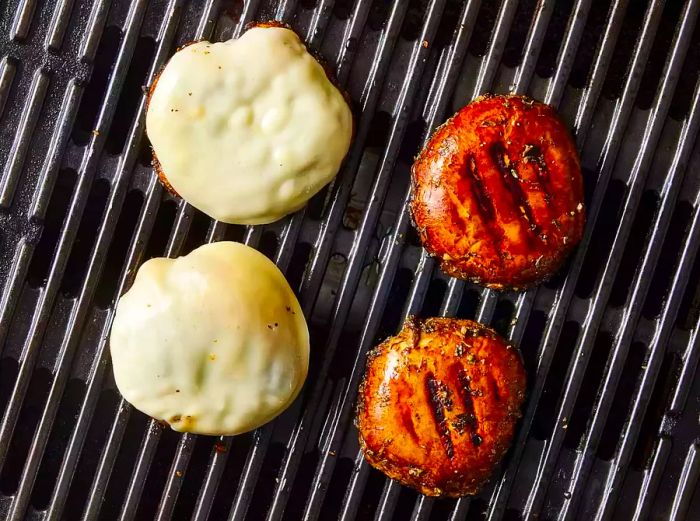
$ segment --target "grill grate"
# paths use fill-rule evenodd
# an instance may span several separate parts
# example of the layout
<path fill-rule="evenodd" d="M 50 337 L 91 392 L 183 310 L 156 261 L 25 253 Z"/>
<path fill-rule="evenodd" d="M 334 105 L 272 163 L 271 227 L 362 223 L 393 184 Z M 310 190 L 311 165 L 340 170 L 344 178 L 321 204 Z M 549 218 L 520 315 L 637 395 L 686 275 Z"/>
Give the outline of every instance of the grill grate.
<path fill-rule="evenodd" d="M 695 377 L 700 351 L 700 150 L 697 144 L 700 121 L 700 1 L 615 1 L 343 0 L 72 1 L 18 0 L 0 5 L 0 234 L 2 295 L 0 317 L 0 516 L 7 519 L 332 519 L 586 519 L 700 519 L 699 382 Z M 223 226 L 163 192 L 151 170 L 141 91 L 178 45 L 202 37 L 222 40 L 238 34 L 249 21 L 274 18 L 287 21 L 325 58 L 355 102 L 358 132 L 339 177 L 296 215 L 269 226 Z M 131 409 L 115 390 L 106 349 L 115 298 L 130 285 L 137 267 L 151 256 L 185 254 L 204 242 L 226 239 L 244 241 L 272 257 L 297 289 L 310 326 L 313 347 L 309 379 L 302 397 L 278 419 L 250 434 L 219 439 L 172 432 Z M 457 108 L 484 91 L 528 93 L 556 106 L 575 131 L 587 184 L 589 222 L 585 237 L 564 271 L 540 287 L 521 294 L 500 294 L 443 276 L 421 248 L 407 216 L 409 164 L 432 130 Z M 486 490 L 474 498 L 434 501 L 385 479 L 362 460 L 351 422 L 354 397 L 367 349 L 398 328 L 405 314 L 459 315 L 489 323 L 521 346 L 530 377 L 529 401 L 513 448 Z"/>

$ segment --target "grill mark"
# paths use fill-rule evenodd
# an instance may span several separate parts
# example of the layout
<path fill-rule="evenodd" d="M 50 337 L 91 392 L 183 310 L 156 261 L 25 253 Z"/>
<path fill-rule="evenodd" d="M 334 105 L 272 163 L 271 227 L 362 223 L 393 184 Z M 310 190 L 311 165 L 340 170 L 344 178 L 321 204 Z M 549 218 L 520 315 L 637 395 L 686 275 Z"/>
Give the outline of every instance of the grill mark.
<path fill-rule="evenodd" d="M 453 410 L 453 405 L 452 394 L 447 386 L 443 382 L 438 382 L 438 392 L 439 400 L 443 407 L 445 409 L 449 412 Z"/>
<path fill-rule="evenodd" d="M 462 367 L 456 367 L 456 381 L 463 407 L 468 419 L 468 424 L 472 432 L 476 431 L 478 424 L 474 409 L 474 406 L 471 392 L 470 379 Z"/>
<path fill-rule="evenodd" d="M 428 373 L 425 380 L 425 384 L 429 408 L 435 422 L 435 426 L 449 459 L 454 458 L 454 447 L 446 421 L 442 403 L 439 394 L 439 384 L 432 373 Z"/>
<path fill-rule="evenodd" d="M 483 228 L 495 248 L 499 248 L 502 243 L 502 238 L 500 230 L 497 226 L 495 208 L 492 201 L 486 192 L 481 178 L 478 172 L 475 158 L 473 154 L 468 154 L 466 158 L 466 175 L 472 195 L 476 202 L 483 224 Z"/>
<path fill-rule="evenodd" d="M 496 381 L 493 376 L 489 373 L 488 372 L 486 376 L 490 387 L 494 398 L 496 402 L 501 402 L 501 398 L 499 389 Z"/>
<path fill-rule="evenodd" d="M 521 216 L 528 224 L 527 229 L 539 236 L 541 231 L 534 218 L 530 205 L 519 181 L 513 175 L 513 171 L 517 176 L 517 170 L 509 167 L 506 163 L 506 151 L 504 145 L 500 142 L 496 142 L 490 147 L 490 151 L 493 161 L 497 165 L 506 188 L 512 196 L 520 212 Z"/>
<path fill-rule="evenodd" d="M 496 227 L 494 222 L 483 221 L 483 226 L 478 230 L 486 235 L 493 247 L 498 251 L 503 241 L 500 231 Z M 456 205 L 452 204 L 449 209 L 452 220 L 456 223 L 461 222 L 464 224 L 464 228 L 468 229 L 471 223 L 468 218 L 460 214 Z M 459 194 L 452 194 L 456 199 L 460 200 Z M 499 255 L 499 260 L 502 264 L 503 260 Z"/>
<path fill-rule="evenodd" d="M 479 447 L 483 443 L 483 439 L 478 432 L 478 419 L 475 413 L 472 395 L 473 393 L 470 384 L 470 379 L 462 367 L 456 365 L 456 374 L 460 396 L 462 400 L 465 411 L 465 416 L 469 419 L 468 424 L 470 427 L 470 440 L 475 447 Z"/>
<path fill-rule="evenodd" d="M 401 419 L 402 423 L 406 430 L 414 441 L 418 442 L 418 437 L 413 420 L 412 414 L 411 410 L 407 407 L 403 407 L 401 413 Z"/>
<path fill-rule="evenodd" d="M 491 200 L 485 190 L 483 182 L 478 173 L 475 159 L 473 154 L 468 154 L 466 164 L 466 172 L 470 181 L 470 187 L 474 198 L 480 211 L 481 218 L 485 223 L 489 223 L 495 219 L 495 209 Z"/>
<path fill-rule="evenodd" d="M 537 166 L 536 171 L 536 176 L 544 194 L 545 203 L 549 206 L 551 206 L 553 196 L 551 192 L 550 182 L 551 176 L 544 157 L 543 152 L 539 146 L 535 144 L 526 144 L 523 153 L 523 160 L 528 163 L 532 162 Z"/>

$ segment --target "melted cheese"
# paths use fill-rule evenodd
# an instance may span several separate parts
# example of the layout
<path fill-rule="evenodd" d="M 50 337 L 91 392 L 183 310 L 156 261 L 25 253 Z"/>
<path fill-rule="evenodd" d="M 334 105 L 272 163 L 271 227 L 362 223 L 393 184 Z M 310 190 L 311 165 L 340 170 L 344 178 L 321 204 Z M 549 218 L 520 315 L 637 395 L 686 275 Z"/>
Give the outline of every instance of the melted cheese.
<path fill-rule="evenodd" d="M 160 75 L 150 100 L 146 120 L 147 132 L 163 172 L 174 189 L 191 204 L 212 217 L 228 223 L 259 224 L 272 222 L 300 208 L 335 176 L 348 149 L 352 135 L 352 114 L 343 96 L 329 80 L 320 64 L 308 53 L 296 34 L 288 28 L 251 28 L 238 39 L 220 43 L 199 42 L 183 48 L 172 57 Z"/>
<path fill-rule="evenodd" d="M 309 337 L 306 322 L 296 298 L 281 272 L 264 255 L 249 247 L 234 242 L 220 242 L 200 247 L 186 256 L 175 259 L 159 258 L 149 260 L 141 266 L 131 289 L 122 296 L 118 304 L 110 338 L 110 344 L 115 380 L 124 398 L 144 413 L 169 423 L 175 430 L 207 434 L 230 435 L 252 430 L 275 417 L 295 399 L 306 377 L 309 357 Z"/>

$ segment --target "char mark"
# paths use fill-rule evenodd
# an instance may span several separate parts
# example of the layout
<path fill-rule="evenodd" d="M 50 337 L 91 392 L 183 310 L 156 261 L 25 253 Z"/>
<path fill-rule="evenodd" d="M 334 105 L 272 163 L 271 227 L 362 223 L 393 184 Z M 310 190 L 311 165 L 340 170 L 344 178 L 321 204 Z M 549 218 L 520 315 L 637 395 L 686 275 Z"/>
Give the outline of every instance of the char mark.
<path fill-rule="evenodd" d="M 529 163 L 533 163 L 537 166 L 536 173 L 539 184 L 540 184 L 545 195 L 544 199 L 547 205 L 551 204 L 552 195 L 550 189 L 550 173 L 545 160 L 542 149 L 537 144 L 526 144 L 523 153 L 523 161 Z"/>
<path fill-rule="evenodd" d="M 412 413 L 409 407 L 404 407 L 401 411 L 401 420 L 404 427 L 414 441 L 418 442 L 418 437 L 413 420 Z"/>
<path fill-rule="evenodd" d="M 451 438 L 449 429 L 446 422 L 444 410 L 444 406 L 440 397 L 440 393 L 439 384 L 432 373 L 427 373 L 425 383 L 428 400 L 429 409 L 435 422 L 435 426 L 449 459 L 454 458 L 454 446 Z"/>
<path fill-rule="evenodd" d="M 497 383 L 494 377 L 489 373 L 487 373 L 486 377 L 489 383 L 490 388 L 495 401 L 497 402 L 501 402 L 501 398 L 499 388 Z"/>
<path fill-rule="evenodd" d="M 525 162 L 533 162 L 537 164 L 540 170 L 539 177 L 541 181 L 549 181 L 549 172 L 541 148 L 535 144 L 526 144 L 523 153 L 523 158 Z"/>
<path fill-rule="evenodd" d="M 497 166 L 501 174 L 505 187 L 511 195 L 520 212 L 521 216 L 527 221 L 529 230 L 539 235 L 539 228 L 535 220 L 530 206 L 526 196 L 523 191 L 519 180 L 517 171 L 507 158 L 505 147 L 502 142 L 496 142 L 491 146 L 490 151 L 494 162 Z"/>
<path fill-rule="evenodd" d="M 466 159 L 466 173 L 469 179 L 471 189 L 473 196 L 476 201 L 481 214 L 482 219 L 486 222 L 494 221 L 495 217 L 495 209 L 491 200 L 486 191 L 476 166 L 476 161 L 473 154 L 469 154 Z"/>
<path fill-rule="evenodd" d="M 456 367 L 456 380 L 457 386 L 464 410 L 469 419 L 468 425 L 469 425 L 472 431 L 475 431 L 478 425 L 474 410 L 474 406 L 473 402 L 469 376 L 466 373 L 462 367 Z"/>
<path fill-rule="evenodd" d="M 470 438 L 472 442 L 476 447 L 480 446 L 483 440 L 481 436 L 477 433 L 478 425 L 477 418 L 475 413 L 470 383 L 470 379 L 462 367 L 456 366 L 452 369 L 455 371 L 456 382 L 465 412 L 460 417 L 461 421 L 463 417 L 465 421 L 464 425 L 468 426 L 471 434 Z M 465 430 L 463 428 L 460 433 Z"/>

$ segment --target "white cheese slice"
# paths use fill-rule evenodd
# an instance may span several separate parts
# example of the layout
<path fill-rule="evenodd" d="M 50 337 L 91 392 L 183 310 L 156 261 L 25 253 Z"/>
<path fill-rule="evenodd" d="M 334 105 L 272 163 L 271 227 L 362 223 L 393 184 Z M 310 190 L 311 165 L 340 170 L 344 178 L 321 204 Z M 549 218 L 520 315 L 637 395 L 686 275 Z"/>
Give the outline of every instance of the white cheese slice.
<path fill-rule="evenodd" d="M 163 172 L 175 191 L 191 204 L 213 218 L 229 223 L 260 224 L 272 222 L 300 208 L 335 176 L 349 147 L 353 131 L 352 114 L 344 98 L 294 32 L 286 28 L 263 27 L 249 29 L 240 38 L 221 43 L 198 42 L 181 49 L 170 60 L 160 75 L 149 102 L 146 120 L 147 132 Z"/>
<path fill-rule="evenodd" d="M 206 434 L 231 435 L 249 431 L 267 422 L 284 410 L 296 397 L 306 377 L 309 357 L 309 334 L 299 303 L 284 277 L 274 264 L 262 254 L 247 246 L 231 242 L 220 242 L 203 246 L 178 259 L 154 258 L 142 265 L 130 290 L 122 296 L 118 304 L 111 333 L 110 344 L 115 380 L 124 398 L 138 409 L 154 418 L 168 422 L 174 430 Z"/>

